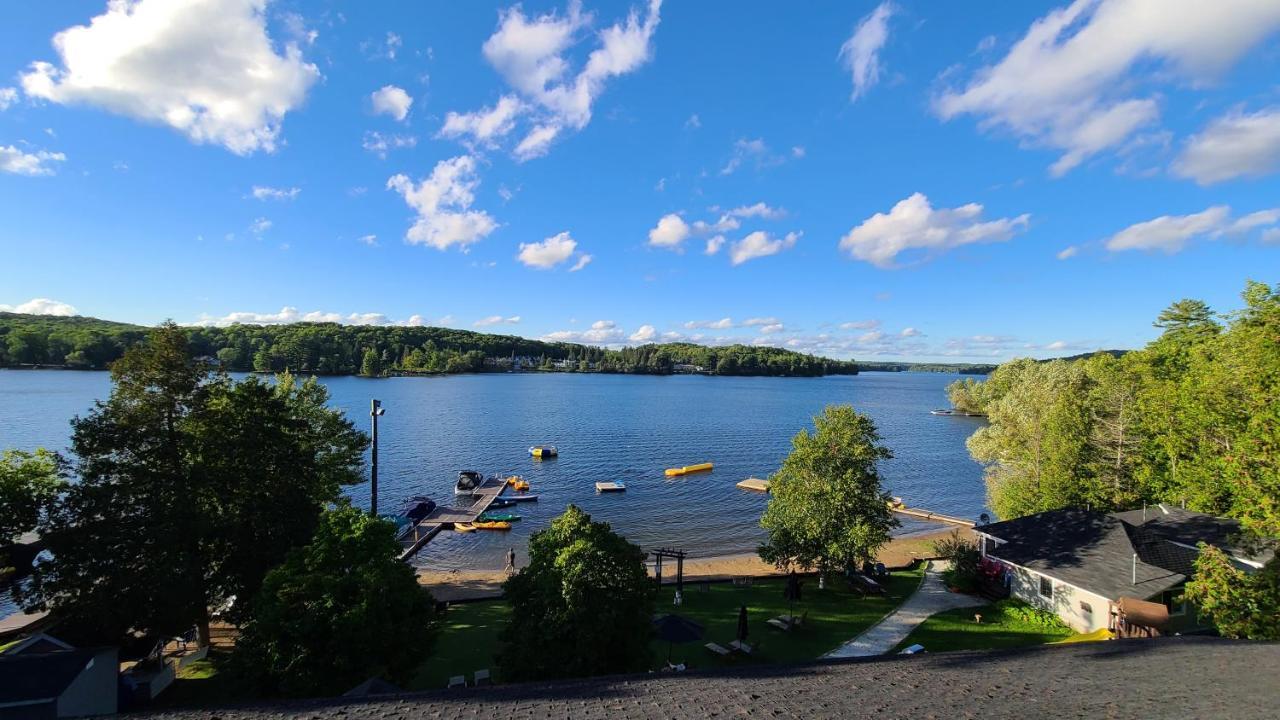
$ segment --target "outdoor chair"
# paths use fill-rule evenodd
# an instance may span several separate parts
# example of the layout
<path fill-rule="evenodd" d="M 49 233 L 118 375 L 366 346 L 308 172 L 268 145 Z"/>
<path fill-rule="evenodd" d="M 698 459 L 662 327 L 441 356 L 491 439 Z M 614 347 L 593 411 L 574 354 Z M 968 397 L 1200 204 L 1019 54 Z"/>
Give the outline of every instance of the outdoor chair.
<path fill-rule="evenodd" d="M 447 689 L 459 688 L 463 688 L 467 687 L 466 677 L 462 674 L 457 676 L 452 676 L 449 680 L 447 687 Z"/>
<path fill-rule="evenodd" d="M 737 640 L 733 640 L 729 645 L 732 649 L 749 656 L 753 654 L 759 647 L 759 643 L 753 645 Z"/>
<path fill-rule="evenodd" d="M 730 656 L 732 652 L 731 650 L 714 642 L 708 642 L 703 646 L 709 651 L 720 656 Z"/>
<path fill-rule="evenodd" d="M 785 616 L 781 617 L 772 618 L 766 621 L 769 625 L 777 629 L 789 632 L 793 627 L 791 623 L 784 619 Z"/>
<path fill-rule="evenodd" d="M 488 669 L 482 669 L 474 672 L 473 679 L 473 686 L 476 687 L 491 685 L 491 677 Z"/>

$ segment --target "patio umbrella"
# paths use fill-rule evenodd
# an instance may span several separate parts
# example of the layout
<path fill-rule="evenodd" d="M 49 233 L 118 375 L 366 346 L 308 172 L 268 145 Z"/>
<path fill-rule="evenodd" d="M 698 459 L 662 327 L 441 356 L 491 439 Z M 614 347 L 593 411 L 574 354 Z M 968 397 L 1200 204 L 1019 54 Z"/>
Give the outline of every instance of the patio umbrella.
<path fill-rule="evenodd" d="M 686 643 L 696 641 L 702 638 L 704 630 L 700 624 L 686 618 L 672 614 L 656 617 L 653 622 L 656 636 L 660 639 L 669 642 L 668 664 L 670 662 L 672 647 L 675 643 Z"/>
<path fill-rule="evenodd" d="M 789 602 L 789 614 L 794 616 L 794 604 L 801 600 L 801 584 L 798 575 L 793 569 L 788 576 L 786 585 L 784 589 L 784 596 Z"/>
<path fill-rule="evenodd" d="M 740 642 L 746 642 L 748 635 L 748 630 L 747 609 L 745 605 L 742 605 L 739 612 L 736 636 Z"/>

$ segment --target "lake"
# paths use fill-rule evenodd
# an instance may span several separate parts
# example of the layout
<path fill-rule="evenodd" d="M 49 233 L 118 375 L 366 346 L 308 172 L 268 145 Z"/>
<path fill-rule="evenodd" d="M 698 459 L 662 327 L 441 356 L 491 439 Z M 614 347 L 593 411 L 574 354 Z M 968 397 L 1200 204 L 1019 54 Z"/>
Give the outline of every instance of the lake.
<path fill-rule="evenodd" d="M 335 405 L 367 431 L 369 399 L 381 399 L 387 412 L 380 420 L 380 506 L 391 511 L 405 495 L 428 494 L 443 504 L 453 502 L 452 487 L 459 469 L 525 476 L 541 500 L 511 509 L 524 517 L 510 532 L 442 533 L 414 561 L 432 569 L 501 569 L 507 549 L 514 546 L 521 555 L 528 536 L 573 502 L 644 548 L 677 545 L 696 557 L 752 551 L 763 536 L 757 522 L 768 496 L 736 489 L 735 483 L 750 476 L 767 477 L 790 449 L 790 439 L 829 403 L 848 403 L 872 417 L 895 457 L 881 466 L 888 489 L 911 505 L 972 519 L 987 510 L 981 467 L 970 459 L 963 443 L 983 420 L 929 415 L 929 409 L 948 405 L 943 388 L 959 376 L 934 373 L 876 373 L 818 378 L 780 378 L 526 373 L 371 379 L 352 377 L 323 378 Z M 110 375 L 100 372 L 0 370 L 0 449 L 66 448 L 70 433 L 68 421 L 110 393 Z M 714 472 L 668 479 L 664 468 L 714 461 Z M 540 461 L 529 457 L 528 446 L 543 443 L 558 445 L 560 458 Z M 597 495 L 594 482 L 619 479 L 628 485 L 625 493 Z M 368 483 L 346 490 L 356 504 L 368 505 Z M 906 522 L 901 533 L 935 526 Z"/>

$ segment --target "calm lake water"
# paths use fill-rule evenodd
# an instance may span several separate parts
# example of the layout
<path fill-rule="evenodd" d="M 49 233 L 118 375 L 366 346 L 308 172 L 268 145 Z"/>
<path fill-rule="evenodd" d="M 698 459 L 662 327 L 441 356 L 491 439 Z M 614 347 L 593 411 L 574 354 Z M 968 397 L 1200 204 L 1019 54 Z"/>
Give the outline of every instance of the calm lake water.
<path fill-rule="evenodd" d="M 888 489 L 911 505 L 972 519 L 986 510 L 981 468 L 968 455 L 963 442 L 983 421 L 971 418 L 932 416 L 929 409 L 947 405 L 944 388 L 958 376 L 932 373 L 869 373 L 821 378 L 752 378 L 551 374 L 496 374 L 376 379 L 349 377 L 324 378 L 334 404 L 367 430 L 369 398 L 381 398 L 387 411 L 380 423 L 380 505 L 391 511 L 405 495 L 428 494 L 443 503 L 453 503 L 452 487 L 459 468 L 525 476 L 541 500 L 512 509 L 524 517 L 510 532 L 442 533 L 415 561 L 434 569 L 500 568 L 508 546 L 521 553 L 530 534 L 573 502 L 644 548 L 673 545 L 700 556 L 752 551 L 763 536 L 757 524 L 767 496 L 738 490 L 735 483 L 749 476 L 767 477 L 789 450 L 791 438 L 829 403 L 848 403 L 871 416 L 896 457 L 881 466 Z M 0 370 L 0 448 L 67 447 L 70 419 L 110 393 L 109 375 L 99 372 Z M 664 468 L 711 461 L 715 471 L 668 480 Z M 557 444 L 560 458 L 541 462 L 528 457 L 529 444 Z M 621 479 L 629 489 L 624 493 L 597 495 L 594 482 Z M 368 484 L 347 489 L 355 503 L 368 504 Z M 936 527 L 904 523 L 903 532 Z"/>

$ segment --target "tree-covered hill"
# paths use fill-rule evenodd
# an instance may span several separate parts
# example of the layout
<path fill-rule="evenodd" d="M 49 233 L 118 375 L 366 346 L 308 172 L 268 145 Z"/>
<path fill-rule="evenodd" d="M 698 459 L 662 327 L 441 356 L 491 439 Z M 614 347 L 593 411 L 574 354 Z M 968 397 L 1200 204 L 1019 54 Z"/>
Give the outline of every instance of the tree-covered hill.
<path fill-rule="evenodd" d="M 833 360 L 776 348 L 740 345 L 713 347 L 684 343 L 655 344 L 615 349 L 437 327 L 356 326 L 327 323 L 298 323 L 272 326 L 185 327 L 194 354 L 215 359 L 226 369 L 236 371 L 290 371 L 307 373 L 372 375 L 530 370 L 654 374 L 693 372 L 726 375 L 814 376 L 829 374 L 857 374 L 855 362 Z M 0 313 L 0 366 L 38 366 L 103 369 L 147 335 L 148 327 L 89 318 Z"/>

